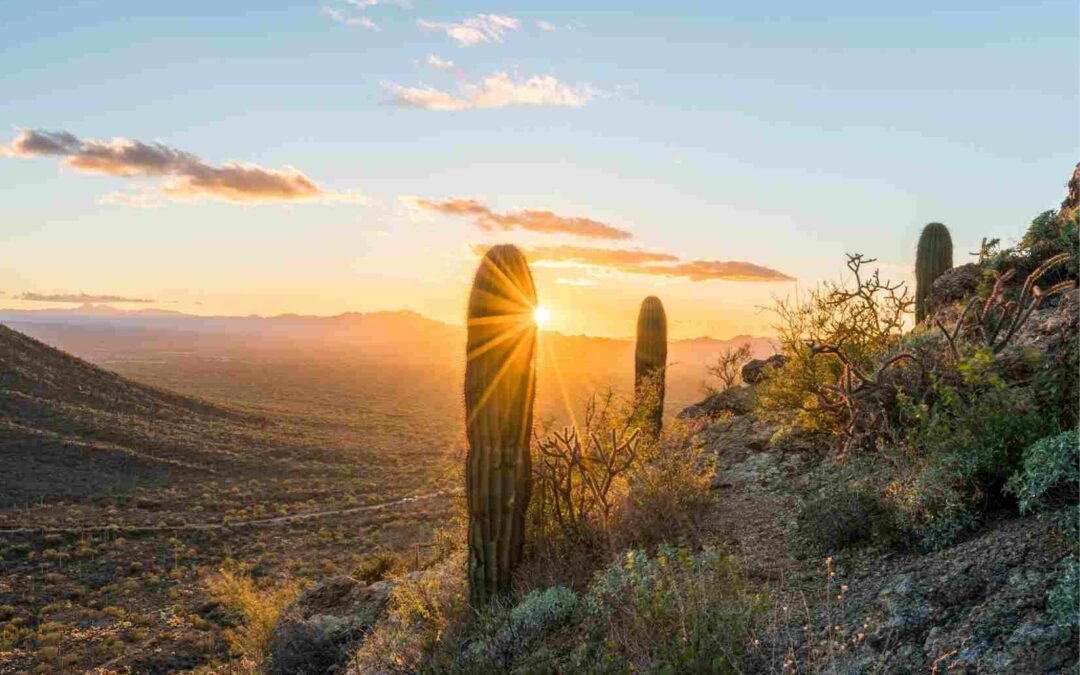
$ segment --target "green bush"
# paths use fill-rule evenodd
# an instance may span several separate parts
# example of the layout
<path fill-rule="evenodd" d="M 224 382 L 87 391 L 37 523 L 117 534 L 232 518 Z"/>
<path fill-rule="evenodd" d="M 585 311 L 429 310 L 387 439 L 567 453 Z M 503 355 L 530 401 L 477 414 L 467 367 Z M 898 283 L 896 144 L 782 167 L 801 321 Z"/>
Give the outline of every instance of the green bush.
<path fill-rule="evenodd" d="M 1078 257 L 1075 253 L 1080 247 L 1078 236 L 1078 217 L 1075 212 L 1067 219 L 1063 219 L 1054 211 L 1046 211 L 1034 218 L 1025 234 L 1016 247 L 1016 252 L 1036 263 L 1063 252 L 1073 254 L 1070 260 L 1061 270 L 1051 273 L 1046 280 L 1050 284 L 1068 278 L 1074 279 L 1078 278 Z"/>
<path fill-rule="evenodd" d="M 1054 518 L 1062 521 L 1063 532 L 1071 542 L 1077 542 L 1076 506 L 1080 499 L 1080 434 L 1076 429 L 1043 438 L 1029 446 L 1024 452 L 1022 469 L 1013 475 L 1009 482 L 1009 488 L 1018 498 L 1023 513 L 1037 513 L 1041 517 L 1053 517 L 1063 510 L 1071 512 L 1064 518 Z"/>
<path fill-rule="evenodd" d="M 1023 467 L 1009 480 L 1009 489 L 1018 497 L 1022 513 L 1035 513 L 1042 519 L 1050 520 L 1064 535 L 1067 543 L 1074 549 L 1080 539 L 1080 445 L 1080 432 L 1075 429 L 1041 439 L 1028 447 L 1024 452 Z M 1061 577 L 1048 594 L 1047 605 L 1055 622 L 1080 628 L 1080 564 L 1074 552 L 1060 561 Z"/>
<path fill-rule="evenodd" d="M 890 512 L 882 502 L 879 477 L 886 468 L 870 458 L 861 459 L 843 464 L 827 463 L 824 469 L 826 480 L 816 495 L 800 506 L 795 522 L 796 540 L 814 552 L 830 552 L 871 541 L 890 543 L 896 539 L 895 529 Z"/>
<path fill-rule="evenodd" d="M 540 591 L 533 591 L 508 613 L 499 617 L 488 631 L 470 644 L 465 655 L 467 669 L 471 671 L 504 671 L 536 645 L 538 641 L 551 631 L 566 623 L 573 615 L 578 603 L 578 597 L 575 591 L 559 586 Z"/>
<path fill-rule="evenodd" d="M 735 563 L 730 556 L 714 548 L 706 548 L 697 552 L 662 544 L 653 558 L 641 550 L 632 551 L 597 574 L 584 603 L 592 648 L 579 655 L 578 671 L 592 672 L 727 673 L 740 672 L 745 646 L 749 641 L 752 627 L 764 608 L 762 599 L 744 591 Z"/>
<path fill-rule="evenodd" d="M 1011 387 L 995 373 L 993 356 L 984 348 L 957 365 L 957 377 L 948 382 L 942 377 L 937 379 L 926 402 L 917 403 L 903 396 L 897 398 L 907 425 L 904 443 L 885 451 L 891 459 L 890 483 L 884 489 L 885 505 L 894 512 L 893 519 L 904 541 L 931 550 L 948 547 L 977 523 L 984 509 L 995 504 L 1003 504 L 1003 489 L 1010 476 L 1020 467 L 1024 448 L 1053 429 L 1053 423 L 1039 413 L 1030 388 Z"/>

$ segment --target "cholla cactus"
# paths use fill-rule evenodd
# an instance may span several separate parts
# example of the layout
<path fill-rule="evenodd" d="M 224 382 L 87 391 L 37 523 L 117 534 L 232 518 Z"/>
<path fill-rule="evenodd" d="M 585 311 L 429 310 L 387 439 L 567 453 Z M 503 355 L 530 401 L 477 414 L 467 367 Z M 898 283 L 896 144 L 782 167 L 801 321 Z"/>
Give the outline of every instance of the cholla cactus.
<path fill-rule="evenodd" d="M 934 281 L 953 266 L 953 254 L 951 236 L 945 225 L 934 222 L 925 226 L 920 236 L 917 249 L 916 262 L 916 322 L 920 324 L 930 312 L 929 297 Z"/>
<path fill-rule="evenodd" d="M 654 436 L 658 435 L 661 429 L 665 391 L 665 385 L 667 354 L 667 325 L 666 316 L 662 302 L 656 296 L 649 296 L 642 302 L 638 318 L 635 357 L 635 395 L 638 415 L 642 417 L 649 433 Z"/>
<path fill-rule="evenodd" d="M 468 307 L 467 361 L 465 379 L 466 432 L 469 446 L 467 460 L 467 493 L 469 516 L 469 573 L 470 602 L 479 608 L 496 596 L 510 592 L 511 574 L 523 555 L 524 523 L 531 490 L 530 442 L 535 394 L 537 329 L 532 315 L 538 302 L 532 276 L 524 256 L 514 245 L 494 246 L 485 254 L 475 276 Z"/>

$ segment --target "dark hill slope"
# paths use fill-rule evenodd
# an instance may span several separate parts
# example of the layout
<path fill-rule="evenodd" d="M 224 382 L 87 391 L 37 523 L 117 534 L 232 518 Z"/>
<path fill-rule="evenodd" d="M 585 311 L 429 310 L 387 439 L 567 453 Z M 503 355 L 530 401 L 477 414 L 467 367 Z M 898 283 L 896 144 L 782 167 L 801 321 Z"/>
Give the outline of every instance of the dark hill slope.
<path fill-rule="evenodd" d="M 177 479 L 186 474 L 212 474 L 230 466 L 236 471 L 256 461 L 292 455 L 296 449 L 264 432 L 270 422 L 260 417 L 222 408 L 201 401 L 132 382 L 0 325 L 0 509 L 32 502 L 100 495 L 147 481 Z"/>

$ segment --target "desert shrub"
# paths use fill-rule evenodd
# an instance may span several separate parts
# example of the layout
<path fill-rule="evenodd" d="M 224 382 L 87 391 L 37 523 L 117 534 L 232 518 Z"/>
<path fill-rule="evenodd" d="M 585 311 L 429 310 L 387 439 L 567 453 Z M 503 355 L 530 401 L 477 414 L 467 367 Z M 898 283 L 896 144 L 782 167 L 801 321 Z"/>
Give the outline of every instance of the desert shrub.
<path fill-rule="evenodd" d="M 630 478 L 627 495 L 612 525 L 614 545 L 617 550 L 629 548 L 650 548 L 664 541 L 673 542 L 695 543 L 699 519 L 707 508 L 710 498 L 708 487 L 715 470 L 716 455 L 704 453 L 703 449 L 692 441 L 689 429 L 681 423 L 670 422 L 657 450 L 650 460 L 634 468 Z"/>
<path fill-rule="evenodd" d="M 706 366 L 707 373 L 720 381 L 720 387 L 706 386 L 706 395 L 724 391 L 738 384 L 741 380 L 741 367 L 751 359 L 752 352 L 750 343 L 744 343 L 738 347 L 725 349 L 717 358 L 715 362 Z"/>
<path fill-rule="evenodd" d="M 580 569 L 583 559 L 598 561 L 627 546 L 648 546 L 691 528 L 707 497 L 709 466 L 690 439 L 686 426 L 671 419 L 658 438 L 639 433 L 634 402 L 618 399 L 610 392 L 590 399 L 586 407 L 581 431 L 571 428 L 536 441 L 533 454 L 534 485 L 529 517 L 529 545 L 534 558 L 565 561 L 588 575 L 590 568 Z M 545 585 L 568 582 L 549 571 Z"/>
<path fill-rule="evenodd" d="M 994 359 L 984 350 L 959 364 L 962 380 L 955 384 L 936 381 L 933 391 L 934 405 L 916 403 L 903 397 L 899 400 L 909 421 L 904 445 L 886 451 L 893 463 L 892 480 L 885 490 L 886 504 L 895 511 L 894 520 L 912 542 L 932 551 L 953 544 L 960 535 L 977 523 L 982 511 L 995 505 L 1003 505 L 1003 490 L 1008 479 L 1020 465 L 1023 449 L 1052 429 L 1047 420 L 1037 412 L 1030 389 L 1010 387 L 992 369 Z"/>
<path fill-rule="evenodd" d="M 868 460 L 838 465 L 829 462 L 825 470 L 831 474 L 817 493 L 801 505 L 795 519 L 796 542 L 815 552 L 829 552 L 875 540 L 881 543 L 890 543 L 895 538 L 894 525 L 889 511 L 882 502 L 880 491 L 880 463 Z"/>
<path fill-rule="evenodd" d="M 1078 213 L 1072 213 L 1068 218 L 1063 218 L 1056 212 L 1051 210 L 1039 214 L 1031 222 L 1024 235 L 1014 248 L 995 251 L 989 261 L 992 268 L 1000 272 L 1010 269 L 1017 269 L 1017 278 L 1023 279 L 1044 260 L 1060 253 L 1074 254 L 1080 247 L 1080 237 L 1078 237 Z M 1049 274 L 1046 281 L 1051 284 L 1067 279 L 1078 279 L 1080 260 L 1073 254 L 1071 259 L 1062 267 Z"/>
<path fill-rule="evenodd" d="M 1043 519 L 1049 519 L 1061 531 L 1070 547 L 1074 550 L 1080 538 L 1080 432 L 1075 429 L 1041 439 L 1028 447 L 1024 452 L 1023 467 L 1009 480 L 1009 489 L 1018 497 L 1022 512 L 1033 512 Z M 1061 576 L 1048 595 L 1047 606 L 1055 620 L 1061 624 L 1080 627 L 1080 564 L 1074 551 L 1060 562 Z"/>
<path fill-rule="evenodd" d="M 367 584 L 374 583 L 392 577 L 399 576 L 408 571 L 408 564 L 404 557 L 397 553 L 390 551 L 377 551 L 377 552 L 363 556 L 357 563 L 352 573 L 353 577 Z"/>
<path fill-rule="evenodd" d="M 1045 360 L 1033 378 L 1032 384 L 1035 394 L 1035 399 L 1042 415 L 1055 422 L 1059 429 L 1067 429 L 1076 427 L 1080 420 L 1077 402 L 1080 398 L 1080 340 L 1077 336 L 1078 332 L 1074 316 L 1072 324 L 1058 344 L 1058 348 L 1047 352 Z"/>
<path fill-rule="evenodd" d="M 504 672 L 518 659 L 526 654 L 548 633 L 571 620 L 578 605 L 578 595 L 573 591 L 564 587 L 558 586 L 539 591 L 533 591 L 508 612 L 495 614 L 495 620 L 487 622 L 489 627 L 470 643 L 463 656 L 463 667 L 470 672 Z"/>
<path fill-rule="evenodd" d="M 758 386 L 760 414 L 804 431 L 839 434 L 844 422 L 840 415 L 822 404 L 819 394 L 823 387 L 836 385 L 844 371 L 843 364 L 834 359 L 817 358 L 813 345 L 841 345 L 854 367 L 871 372 L 882 356 L 898 347 L 903 334 L 905 322 L 913 302 L 904 284 L 882 280 L 877 269 L 868 274 L 864 267 L 876 261 L 849 253 L 847 265 L 851 277 L 839 282 L 829 282 L 793 299 L 777 299 L 771 309 L 776 317 L 775 329 L 787 361 L 774 376 Z"/>
<path fill-rule="evenodd" d="M 640 550 L 630 551 L 598 573 L 584 600 L 586 614 L 585 629 L 593 648 L 579 653 L 579 672 L 697 672 L 730 673 L 741 672 L 740 664 L 755 621 L 763 608 L 761 599 L 744 590 L 736 565 L 730 556 L 712 547 L 697 551 L 661 545 L 653 557 Z"/>
<path fill-rule="evenodd" d="M 228 611 L 242 618 L 240 625 L 225 630 L 225 638 L 234 653 L 258 660 L 265 658 L 271 634 L 281 612 L 299 596 L 300 590 L 296 583 L 287 581 L 274 585 L 259 586 L 240 566 L 228 565 L 208 581 L 208 591 Z"/>
<path fill-rule="evenodd" d="M 467 602 L 465 566 L 462 552 L 425 571 L 420 577 L 404 577 L 391 593 L 387 616 L 375 626 L 353 658 L 353 668 L 359 673 L 413 673 L 429 669 L 433 662 L 453 660 L 446 655 L 459 652 L 470 613 Z"/>
<path fill-rule="evenodd" d="M 1076 429 L 1043 438 L 1030 445 L 1024 452 L 1022 469 L 1013 475 L 1009 482 L 1009 488 L 1019 499 L 1021 511 L 1036 513 L 1042 518 L 1050 518 L 1072 544 L 1078 541 L 1080 533 L 1080 525 L 1077 521 L 1080 516 L 1080 450 L 1080 434 Z"/>

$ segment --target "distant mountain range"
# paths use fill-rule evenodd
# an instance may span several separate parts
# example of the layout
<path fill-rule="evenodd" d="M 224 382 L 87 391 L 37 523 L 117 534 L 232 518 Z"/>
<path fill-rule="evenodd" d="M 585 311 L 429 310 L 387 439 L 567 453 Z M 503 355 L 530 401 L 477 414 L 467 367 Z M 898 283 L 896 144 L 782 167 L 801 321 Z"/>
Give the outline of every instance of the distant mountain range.
<path fill-rule="evenodd" d="M 464 332 L 464 328 L 439 321 L 410 310 L 366 312 L 350 312 L 326 316 L 289 313 L 271 316 L 251 315 L 238 316 L 222 315 L 207 316 L 153 308 L 130 310 L 119 309 L 107 304 L 84 304 L 73 308 L 53 308 L 34 310 L 0 308 L 0 322 L 83 325 L 112 324 L 133 328 L 206 332 L 258 332 L 264 337 L 277 335 L 286 330 L 291 338 L 336 336 L 379 340 L 394 337 L 412 341 L 440 336 L 458 338 Z M 728 339 L 704 337 L 671 341 L 672 345 L 682 345 L 693 351 L 711 351 L 719 345 L 736 345 L 749 342 L 756 353 L 772 354 L 775 342 L 769 338 L 746 335 L 739 335 Z M 591 341 L 602 343 L 628 342 L 633 338 L 608 338 L 544 331 L 546 335 L 562 340 Z"/>

